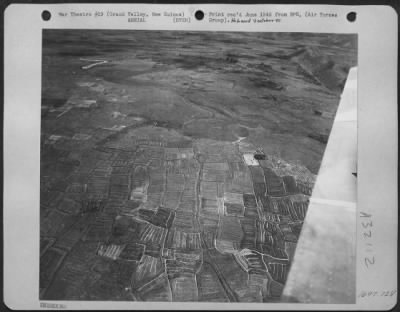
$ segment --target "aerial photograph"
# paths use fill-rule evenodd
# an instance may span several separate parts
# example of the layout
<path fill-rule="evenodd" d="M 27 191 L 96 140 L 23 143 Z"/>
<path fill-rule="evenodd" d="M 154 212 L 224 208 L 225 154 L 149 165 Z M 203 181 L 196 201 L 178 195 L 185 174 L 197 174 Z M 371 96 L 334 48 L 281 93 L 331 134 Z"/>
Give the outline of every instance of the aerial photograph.
<path fill-rule="evenodd" d="M 40 265 L 39 300 L 207 302 L 279 303 L 291 268 L 311 197 L 350 68 L 357 66 L 357 36 L 353 34 L 183 31 L 44 29 L 42 35 L 42 74 L 40 172 Z"/>

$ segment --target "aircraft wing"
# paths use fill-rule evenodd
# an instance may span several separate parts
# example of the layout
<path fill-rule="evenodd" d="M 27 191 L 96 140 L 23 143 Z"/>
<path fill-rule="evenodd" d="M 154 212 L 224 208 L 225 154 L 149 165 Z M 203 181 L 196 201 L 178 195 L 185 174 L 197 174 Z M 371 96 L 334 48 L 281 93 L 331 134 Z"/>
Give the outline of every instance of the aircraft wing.
<path fill-rule="evenodd" d="M 307 303 L 354 303 L 356 299 L 356 262 L 356 225 L 357 171 L 356 167 L 357 157 L 357 67 L 352 67 L 349 72 L 340 101 L 326 148 L 310 201 L 307 213 L 283 294 L 283 300 Z"/>

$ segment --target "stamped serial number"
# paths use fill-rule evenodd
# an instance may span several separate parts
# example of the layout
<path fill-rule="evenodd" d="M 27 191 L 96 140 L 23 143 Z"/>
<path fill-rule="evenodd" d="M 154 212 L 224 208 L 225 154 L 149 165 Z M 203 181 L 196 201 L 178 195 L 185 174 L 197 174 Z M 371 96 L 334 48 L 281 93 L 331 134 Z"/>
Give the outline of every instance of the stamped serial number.
<path fill-rule="evenodd" d="M 397 292 L 397 290 L 387 290 L 385 291 L 361 291 L 358 295 L 358 297 L 362 297 L 360 298 L 367 297 L 384 296 L 390 296 L 388 297 L 395 295 Z"/>

